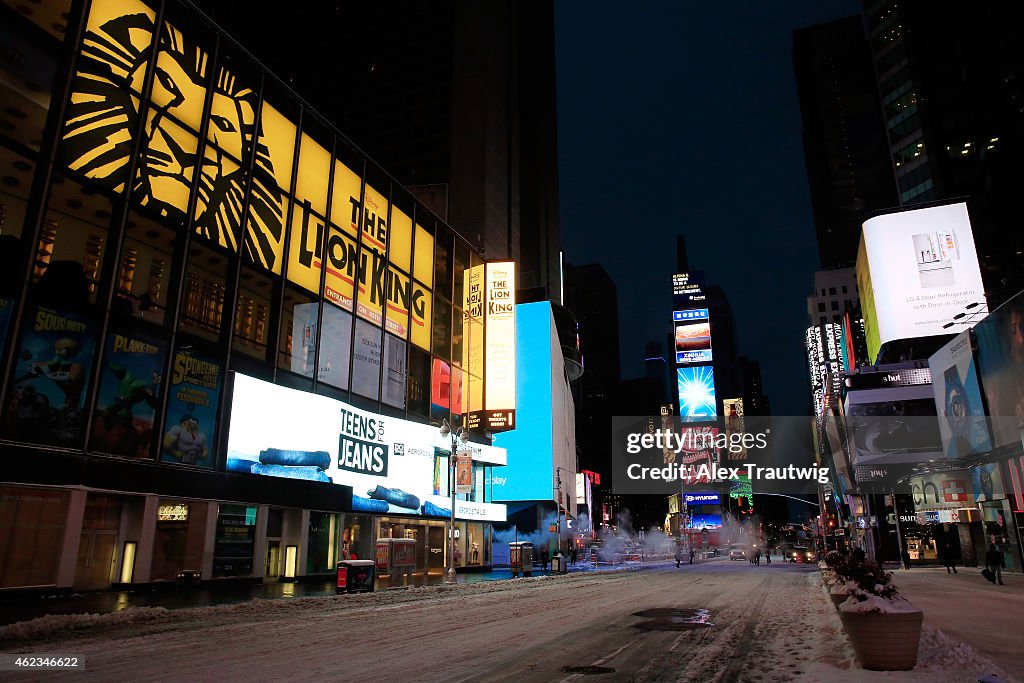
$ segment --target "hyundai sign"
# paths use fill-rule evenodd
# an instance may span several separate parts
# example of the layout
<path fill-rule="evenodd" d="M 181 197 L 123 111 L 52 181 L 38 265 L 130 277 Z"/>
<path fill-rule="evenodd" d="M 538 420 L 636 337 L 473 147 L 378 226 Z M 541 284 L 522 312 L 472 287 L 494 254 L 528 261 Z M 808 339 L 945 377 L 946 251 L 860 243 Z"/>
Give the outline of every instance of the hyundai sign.
<path fill-rule="evenodd" d="M 695 492 L 693 493 L 683 493 L 684 501 L 689 505 L 721 505 L 720 494 L 712 492 Z"/>

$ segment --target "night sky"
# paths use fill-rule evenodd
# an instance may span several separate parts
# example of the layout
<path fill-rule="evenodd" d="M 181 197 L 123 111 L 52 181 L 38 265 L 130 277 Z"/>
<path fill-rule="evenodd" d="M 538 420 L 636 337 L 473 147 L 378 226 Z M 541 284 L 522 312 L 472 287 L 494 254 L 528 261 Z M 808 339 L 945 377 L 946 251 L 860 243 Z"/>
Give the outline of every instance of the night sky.
<path fill-rule="evenodd" d="M 664 341 L 671 325 L 671 274 L 675 268 L 675 235 L 686 236 L 690 268 L 704 268 L 708 283 L 723 286 L 737 319 L 739 352 L 760 361 L 765 389 L 775 415 L 805 415 L 808 405 L 803 336 L 807 324 L 806 307 L 818 261 L 801 137 L 801 121 L 792 62 L 793 30 L 859 13 L 861 4 L 852 0 L 785 0 L 781 2 L 727 3 L 664 2 L 642 7 L 609 2 L 556 3 L 561 229 L 566 261 L 576 265 L 600 262 L 618 286 L 623 378 L 641 376 L 645 341 Z"/>

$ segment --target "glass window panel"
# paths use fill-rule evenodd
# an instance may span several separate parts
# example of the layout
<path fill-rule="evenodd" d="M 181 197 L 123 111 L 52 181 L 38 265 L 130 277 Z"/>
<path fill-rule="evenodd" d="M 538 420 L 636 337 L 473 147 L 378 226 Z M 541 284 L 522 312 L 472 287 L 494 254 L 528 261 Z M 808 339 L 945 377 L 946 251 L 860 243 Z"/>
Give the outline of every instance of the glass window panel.
<path fill-rule="evenodd" d="M 135 212 L 131 212 L 128 219 L 115 287 L 115 310 L 160 325 L 167 324 L 166 306 L 174 253 L 175 231 Z"/>
<path fill-rule="evenodd" d="M 433 287 L 434 263 L 434 237 L 429 232 L 417 223 L 415 233 L 415 244 L 414 277 L 429 288 Z"/>
<path fill-rule="evenodd" d="M 280 328 L 280 337 L 278 349 L 278 367 L 288 370 L 304 377 L 313 378 L 317 340 L 318 303 L 316 298 L 312 295 L 289 286 L 286 288 Z"/>
<path fill-rule="evenodd" d="M 3 40 L 6 53 L 20 57 L 3 59 L 0 63 L 0 132 L 22 144 L 36 150 L 40 147 L 47 114 L 50 104 L 53 79 L 58 67 L 57 51 L 48 49 L 50 45 L 41 45 L 30 37 L 28 21 L 36 19 L 51 9 L 46 5 L 19 4 L 22 16 L 11 16 L 3 33 Z M 59 11 L 67 11 L 67 7 L 61 7 Z M 60 19 L 62 28 L 66 20 Z M 59 7 L 62 3 L 53 3 Z"/>
<path fill-rule="evenodd" d="M 328 230 L 327 258 L 328 262 L 325 283 L 324 298 L 351 312 L 353 308 L 354 285 L 355 285 L 357 257 L 357 240 L 332 223 Z"/>
<path fill-rule="evenodd" d="M 433 338 L 432 349 L 434 354 L 447 360 L 451 359 L 451 322 L 452 308 L 451 304 L 438 297 L 434 302 L 433 331 Z"/>
<path fill-rule="evenodd" d="M 76 307 L 81 307 L 88 303 L 95 303 L 103 259 L 106 251 L 107 227 L 111 213 L 111 201 L 91 189 L 55 176 L 41 234 L 35 253 L 32 277 L 38 288 L 43 289 Z M 63 264 L 49 276 L 45 275 L 58 263 Z"/>
<path fill-rule="evenodd" d="M 137 173 L 133 196 L 133 202 L 178 225 L 184 224 L 195 164 L 198 141 L 197 137 L 158 111 L 149 109 L 142 153 Z"/>
<path fill-rule="evenodd" d="M 320 215 L 326 215 L 327 209 L 327 197 L 331 158 L 330 151 L 304 131 L 301 137 L 295 195 L 298 202 L 307 202 L 313 211 Z"/>
<path fill-rule="evenodd" d="M 457 306 L 454 309 L 452 321 L 452 362 L 457 365 L 463 365 L 464 343 L 464 315 L 462 309 Z"/>
<path fill-rule="evenodd" d="M 359 212 L 362 190 L 362 182 L 360 176 L 347 165 L 340 160 L 335 160 L 331 208 L 331 220 L 339 225 L 343 229 L 354 236 L 358 234 Z"/>
<path fill-rule="evenodd" d="M 389 252 L 389 262 L 406 273 L 410 273 L 412 237 L 412 222 L 410 216 L 396 205 L 392 205 L 391 230 Z"/>
<path fill-rule="evenodd" d="M 0 262 L 4 268 L 0 278 L 10 277 L 9 268 L 17 268 L 20 272 L 24 267 L 24 255 L 18 260 L 14 260 L 16 249 L 8 246 L 12 239 L 20 238 L 24 231 L 24 222 L 28 196 L 31 186 L 35 169 L 35 164 L 5 147 L 0 146 L 0 237 L 3 241 L 4 248 L 0 251 Z M 10 247 L 11 253 L 5 253 Z"/>
<path fill-rule="evenodd" d="M 238 237 L 240 233 L 247 174 L 238 161 L 216 146 L 206 145 L 200 170 L 194 219 L 194 230 L 195 234 L 233 252 L 238 250 Z"/>
<path fill-rule="evenodd" d="M 410 309 L 412 301 L 412 290 L 411 283 L 408 277 L 392 267 L 389 267 L 388 292 L 387 307 L 385 329 L 389 332 L 397 335 L 403 339 L 407 339 Z"/>
<path fill-rule="evenodd" d="M 311 292 L 319 292 L 322 261 L 324 232 L 325 228 L 324 219 L 310 211 L 306 203 L 293 202 L 292 207 L 291 238 L 289 244 L 289 252 L 287 276 L 289 280 Z"/>
<path fill-rule="evenodd" d="M 430 419 L 438 421 L 450 418 L 451 392 L 451 366 L 442 359 L 434 358 L 431 365 L 430 396 Z"/>
<path fill-rule="evenodd" d="M 463 284 L 465 273 L 470 264 L 470 251 L 469 246 L 456 236 L 455 241 L 454 264 L 454 296 L 453 301 L 457 301 L 462 299 L 464 290 Z"/>
<path fill-rule="evenodd" d="M 285 116 L 266 100 L 263 104 L 261 116 L 261 141 L 265 145 L 274 179 L 278 187 L 285 192 L 289 192 L 291 188 L 291 179 L 296 138 L 296 126 L 293 121 Z"/>
<path fill-rule="evenodd" d="M 233 334 L 233 350 L 263 361 L 267 361 L 267 353 L 274 284 L 270 276 L 262 271 L 242 266 L 240 274 L 238 295 Z"/>
<path fill-rule="evenodd" d="M 383 403 L 399 408 L 405 408 L 407 366 L 406 361 L 406 343 L 391 335 L 385 335 Z"/>
<path fill-rule="evenodd" d="M 18 13 L 55 38 L 62 42 L 65 38 L 71 5 L 71 0 L 53 0 L 43 3 L 25 3 L 14 0 L 3 0 L 3 4 L 16 9 Z"/>
<path fill-rule="evenodd" d="M 324 304 L 319 371 L 319 380 L 347 391 L 350 371 L 352 318 L 351 314 L 329 304 Z"/>
<path fill-rule="evenodd" d="M 181 330 L 212 341 L 218 341 L 223 319 L 226 276 L 228 258 L 222 254 L 197 243 L 191 243 L 186 266 L 186 278 L 179 317 Z"/>
<path fill-rule="evenodd" d="M 414 347 L 409 348 L 409 370 L 407 378 L 407 395 L 408 411 L 413 414 L 423 416 L 429 416 L 429 398 L 431 359 L 429 354 Z"/>
<path fill-rule="evenodd" d="M 435 292 L 447 299 L 452 300 L 453 274 L 452 243 L 453 239 L 450 231 L 444 227 L 440 227 L 435 243 L 434 278 L 434 286 Z"/>
<path fill-rule="evenodd" d="M 61 158 L 72 169 L 118 192 L 124 190 L 132 144 L 131 135 L 138 125 L 139 97 L 145 77 L 149 52 L 153 37 L 155 13 L 145 4 L 131 0 L 97 0 L 91 4 L 86 33 L 64 125 Z"/>
<path fill-rule="evenodd" d="M 411 308 L 410 341 L 424 350 L 429 350 L 431 345 L 432 295 L 430 288 L 414 281 L 412 285 Z"/>
<path fill-rule="evenodd" d="M 379 399 L 382 333 L 380 329 L 362 320 L 356 320 L 355 342 L 352 365 L 352 392 L 375 400 Z"/>
<path fill-rule="evenodd" d="M 165 22 L 160 38 L 160 46 L 156 62 L 154 79 L 150 95 L 151 106 L 165 116 L 172 116 L 195 134 L 200 130 L 210 71 L 209 55 L 205 49 L 196 42 L 199 32 L 195 30 L 181 31 L 169 22 Z"/>

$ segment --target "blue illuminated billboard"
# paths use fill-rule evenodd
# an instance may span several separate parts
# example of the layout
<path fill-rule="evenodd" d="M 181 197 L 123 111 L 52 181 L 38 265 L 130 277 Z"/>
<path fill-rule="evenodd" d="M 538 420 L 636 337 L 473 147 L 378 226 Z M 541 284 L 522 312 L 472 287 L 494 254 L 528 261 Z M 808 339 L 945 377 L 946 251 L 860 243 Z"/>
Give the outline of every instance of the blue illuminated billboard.
<path fill-rule="evenodd" d="M 702 529 L 718 529 L 722 527 L 722 516 L 719 514 L 699 514 L 697 515 L 691 515 L 688 528 L 697 530 Z"/>
<path fill-rule="evenodd" d="M 688 418 L 704 418 L 712 420 L 717 418 L 716 399 L 713 370 L 713 366 L 700 366 L 696 367 L 683 367 L 677 368 L 677 387 L 681 417 Z"/>
<path fill-rule="evenodd" d="M 720 505 L 720 494 L 713 492 L 691 492 L 683 494 L 685 502 L 689 505 Z"/>
<path fill-rule="evenodd" d="M 709 311 L 706 307 L 699 309 L 693 309 L 673 311 L 673 322 L 679 322 L 705 320 L 709 320 Z"/>

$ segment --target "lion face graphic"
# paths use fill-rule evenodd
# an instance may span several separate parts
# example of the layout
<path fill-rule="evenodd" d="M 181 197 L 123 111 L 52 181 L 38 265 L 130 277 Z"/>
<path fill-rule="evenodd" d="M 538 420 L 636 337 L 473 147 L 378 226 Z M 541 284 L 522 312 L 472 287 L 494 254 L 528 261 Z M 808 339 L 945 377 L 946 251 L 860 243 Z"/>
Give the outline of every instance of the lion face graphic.
<path fill-rule="evenodd" d="M 185 224 L 193 184 L 196 192 L 193 228 L 198 235 L 237 252 L 242 223 L 246 223 L 243 245 L 249 260 L 270 270 L 278 269 L 283 233 L 282 195 L 277 189 L 269 154 L 256 118 L 257 93 L 239 83 L 228 69 L 220 67 L 210 83 L 211 63 L 207 51 L 169 24 L 164 25 L 153 65 L 148 63 L 154 31 L 154 13 L 140 3 L 134 13 L 118 14 L 110 0 L 96 0 L 93 4 L 65 126 L 62 152 L 69 167 L 119 193 L 125 189 L 133 134 L 139 127 L 147 69 L 153 69 L 152 84 L 140 140 L 140 159 L 132 185 L 132 200 L 174 224 Z M 249 174 L 244 161 L 254 156 L 248 221 L 244 221 L 243 208 Z M 210 96 L 203 157 L 198 153 L 202 115 Z"/>

